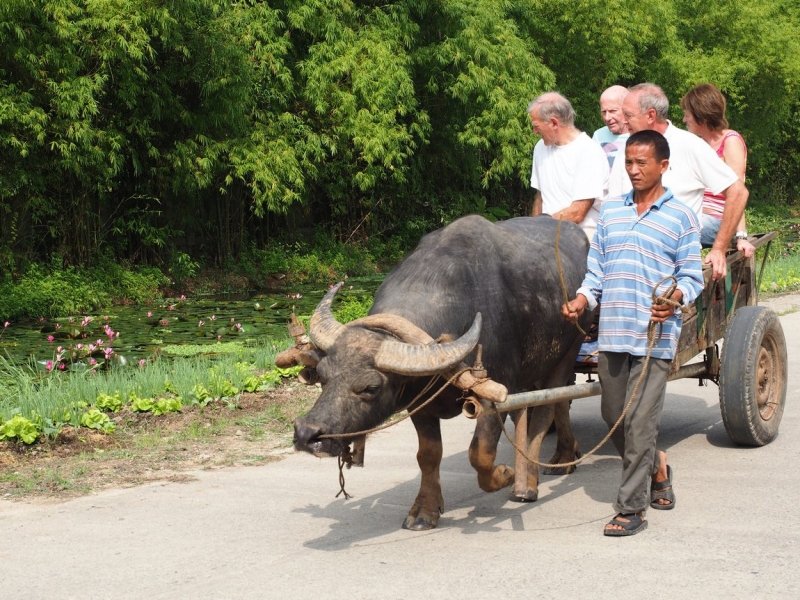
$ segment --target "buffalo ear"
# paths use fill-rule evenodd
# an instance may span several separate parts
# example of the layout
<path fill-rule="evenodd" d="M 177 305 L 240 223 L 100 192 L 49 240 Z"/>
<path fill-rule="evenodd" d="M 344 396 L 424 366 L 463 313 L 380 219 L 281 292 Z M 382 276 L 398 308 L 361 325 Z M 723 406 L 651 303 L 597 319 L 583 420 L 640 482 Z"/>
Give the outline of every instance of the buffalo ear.
<path fill-rule="evenodd" d="M 297 363 L 309 368 L 315 369 L 321 359 L 324 355 L 320 351 L 312 347 L 301 349 L 298 355 Z"/>

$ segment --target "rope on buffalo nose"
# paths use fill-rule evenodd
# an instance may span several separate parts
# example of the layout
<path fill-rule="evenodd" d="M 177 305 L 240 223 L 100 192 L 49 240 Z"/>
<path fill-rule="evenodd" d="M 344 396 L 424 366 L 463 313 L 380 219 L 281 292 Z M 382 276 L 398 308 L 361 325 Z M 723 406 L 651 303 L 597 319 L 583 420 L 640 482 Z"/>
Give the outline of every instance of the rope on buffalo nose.
<path fill-rule="evenodd" d="M 647 332 L 648 346 L 642 370 L 631 393 L 630 398 L 619 417 L 602 440 L 591 450 L 575 460 L 563 463 L 548 463 L 537 461 L 528 456 L 526 449 L 520 448 L 509 434 L 499 412 L 493 403 L 492 407 L 501 425 L 504 435 L 512 446 L 530 462 L 540 467 L 555 468 L 576 466 L 597 452 L 611 437 L 616 430 L 623 422 L 637 396 L 641 382 L 643 381 L 648 369 L 652 350 L 655 344 L 660 341 L 662 324 L 650 320 Z M 682 313 L 686 313 L 690 310 L 671 298 L 672 293 L 677 289 L 677 279 L 673 276 L 668 276 L 657 283 L 653 288 L 652 297 L 654 304 L 667 304 L 680 309 Z M 665 292 L 657 295 L 657 291 L 665 282 L 670 280 L 673 282 Z"/>
<path fill-rule="evenodd" d="M 464 373 L 475 369 L 471 367 L 465 367 L 457 372 L 451 377 L 429 398 L 412 410 L 408 411 L 404 416 L 398 419 L 370 429 L 355 432 L 339 434 L 321 434 L 318 439 L 353 438 L 370 434 L 396 425 L 420 411 L 436 399 L 447 387 L 455 382 Z M 343 493 L 346 500 L 351 497 L 345 489 L 344 467 L 350 468 L 352 464 L 352 455 L 349 450 L 349 446 L 338 456 L 339 478 L 340 490 L 336 498 Z M 441 377 L 437 375 L 432 377 L 426 385 L 403 410 L 407 410 L 429 391 Z M 489 379 L 476 377 L 476 382 L 480 383 Z"/>

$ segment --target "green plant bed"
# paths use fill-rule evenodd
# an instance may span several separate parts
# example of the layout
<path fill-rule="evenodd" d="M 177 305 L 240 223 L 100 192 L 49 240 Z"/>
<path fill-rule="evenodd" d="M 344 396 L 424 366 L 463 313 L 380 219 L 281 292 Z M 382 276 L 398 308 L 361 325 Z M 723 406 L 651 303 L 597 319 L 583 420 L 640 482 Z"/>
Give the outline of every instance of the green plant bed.
<path fill-rule="evenodd" d="M 0 357 L 0 369 L 4 374 L 4 385 L 0 390 L 0 440 L 14 440 L 27 444 L 33 443 L 43 436 L 55 437 L 65 426 L 88 428 L 110 433 L 115 430 L 114 414 L 124 408 L 156 415 L 179 411 L 185 406 L 197 405 L 206 406 L 214 401 L 234 406 L 239 394 L 267 389 L 296 374 L 299 368 L 277 369 L 273 363 L 278 347 L 265 345 L 248 347 L 237 343 L 217 344 L 224 347 L 224 352 L 217 351 L 212 359 L 208 354 L 208 346 L 197 347 L 169 360 L 152 360 L 139 367 L 114 367 L 105 372 L 68 373 L 54 370 L 43 373 L 34 367 L 19 367 Z"/>

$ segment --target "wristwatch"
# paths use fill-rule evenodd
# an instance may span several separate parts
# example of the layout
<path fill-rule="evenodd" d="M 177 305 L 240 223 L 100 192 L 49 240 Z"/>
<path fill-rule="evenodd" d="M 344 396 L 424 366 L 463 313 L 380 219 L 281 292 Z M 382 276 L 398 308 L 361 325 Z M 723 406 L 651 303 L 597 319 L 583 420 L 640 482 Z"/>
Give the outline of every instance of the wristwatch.
<path fill-rule="evenodd" d="M 747 231 L 737 231 L 734 237 L 736 240 L 741 239 L 747 239 L 748 235 Z"/>

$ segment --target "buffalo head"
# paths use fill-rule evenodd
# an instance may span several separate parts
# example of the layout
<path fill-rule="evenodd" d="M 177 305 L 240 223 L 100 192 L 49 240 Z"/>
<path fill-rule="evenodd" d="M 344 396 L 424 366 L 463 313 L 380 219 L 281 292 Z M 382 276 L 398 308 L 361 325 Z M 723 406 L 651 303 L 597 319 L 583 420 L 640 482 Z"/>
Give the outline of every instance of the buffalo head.
<path fill-rule="evenodd" d="M 389 314 L 371 315 L 344 325 L 337 321 L 331 311 L 332 300 L 342 284 L 338 284 L 324 297 L 311 318 L 309 334 L 317 353 L 303 352 L 303 364 L 314 369 L 323 391 L 309 413 L 295 421 L 295 448 L 321 456 L 336 456 L 344 450 L 352 437 L 325 437 L 329 435 L 356 433 L 377 426 L 394 413 L 403 409 L 409 400 L 403 394 L 404 389 L 417 378 L 444 373 L 461 363 L 478 343 L 482 317 L 477 313 L 471 328 L 459 338 L 445 343 L 437 343 L 425 332 L 403 317 Z M 320 357 L 312 368 L 308 356 Z"/>

